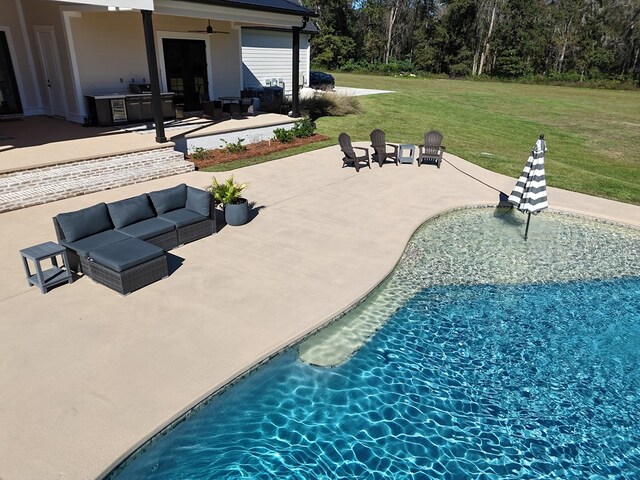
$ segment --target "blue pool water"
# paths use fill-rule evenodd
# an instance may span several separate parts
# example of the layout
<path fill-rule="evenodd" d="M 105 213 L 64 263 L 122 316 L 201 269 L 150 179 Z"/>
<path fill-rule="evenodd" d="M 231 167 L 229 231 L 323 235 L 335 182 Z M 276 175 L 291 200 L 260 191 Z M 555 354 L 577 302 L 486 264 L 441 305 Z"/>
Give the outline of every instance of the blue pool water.
<path fill-rule="evenodd" d="M 218 397 L 153 444 L 118 475 L 117 479 L 209 479 L 248 478 L 307 479 L 550 478 L 637 479 L 640 475 L 640 277 L 527 285 L 464 285 L 427 287 L 413 296 L 370 341 L 347 362 L 334 369 L 312 367 L 298 360 L 295 349 L 284 353 Z"/>

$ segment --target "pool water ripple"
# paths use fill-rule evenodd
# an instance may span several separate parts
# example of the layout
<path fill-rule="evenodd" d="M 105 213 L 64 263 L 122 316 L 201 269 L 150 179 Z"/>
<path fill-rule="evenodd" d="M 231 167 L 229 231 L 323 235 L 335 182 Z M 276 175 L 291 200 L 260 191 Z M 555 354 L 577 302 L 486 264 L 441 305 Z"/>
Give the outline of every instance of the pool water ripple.
<path fill-rule="evenodd" d="M 376 479 L 485 478 L 494 479 L 599 478 L 636 479 L 640 470 L 640 281 L 637 256 L 626 260 L 614 259 L 584 280 L 524 282 L 480 283 L 471 273 L 452 283 L 423 286 L 402 304 L 385 324 L 350 360 L 332 369 L 313 367 L 299 360 L 294 348 L 284 353 L 212 401 L 153 444 L 117 475 L 117 479 L 332 479 L 343 478 Z M 640 241 L 636 231 L 626 233 L 604 225 L 601 237 L 620 235 L 618 246 L 637 251 Z M 410 252 L 432 247 L 430 240 L 415 236 L 403 259 L 422 264 L 426 258 Z M 580 271 L 579 265 L 570 266 L 565 254 L 555 256 L 553 264 Z M 450 244 L 450 250 L 461 252 L 460 247 Z M 566 216 L 560 223 L 577 221 Z M 452 270 L 458 265 L 444 262 Z"/>
<path fill-rule="evenodd" d="M 415 232 L 395 270 L 367 299 L 336 322 L 300 345 L 300 358 L 309 364 L 332 367 L 345 361 L 365 343 L 391 316 L 395 310 L 423 288 L 442 285 L 517 284 L 609 278 L 638 275 L 640 271 L 640 231 L 624 227 L 571 216 L 547 212 L 532 218 L 529 240 L 523 241 L 525 216 L 515 210 L 487 208 L 477 208 L 452 212 L 428 221 Z"/>

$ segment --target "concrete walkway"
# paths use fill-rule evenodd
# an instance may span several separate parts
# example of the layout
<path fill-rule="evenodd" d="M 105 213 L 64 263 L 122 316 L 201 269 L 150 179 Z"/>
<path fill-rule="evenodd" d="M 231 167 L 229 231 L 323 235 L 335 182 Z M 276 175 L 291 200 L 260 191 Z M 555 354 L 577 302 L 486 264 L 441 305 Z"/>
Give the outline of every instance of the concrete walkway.
<path fill-rule="evenodd" d="M 2 270 L 0 274 L 0 476 L 3 480 L 86 479 L 99 478 L 140 442 L 198 401 L 257 363 L 320 326 L 364 296 L 394 267 L 412 233 L 423 221 L 440 212 L 468 205 L 498 203 L 498 189 L 508 193 L 516 179 L 493 174 L 449 154 L 440 171 L 433 166 L 391 165 L 359 171 L 341 167 L 338 147 L 329 148 L 234 171 L 235 179 L 251 184 L 245 194 L 256 203 L 257 216 L 245 227 L 226 227 L 218 234 L 172 251 L 171 276 L 125 297 L 83 278 L 43 295 L 26 284 L 17 250 L 47 240 L 55 240 L 51 218 L 55 214 L 185 182 L 198 188 L 209 184 L 212 174 L 195 172 L 0 214 Z M 640 207 L 610 201 L 550 188 L 549 203 L 554 208 L 640 226 Z M 217 174 L 221 180 L 230 174 Z"/>

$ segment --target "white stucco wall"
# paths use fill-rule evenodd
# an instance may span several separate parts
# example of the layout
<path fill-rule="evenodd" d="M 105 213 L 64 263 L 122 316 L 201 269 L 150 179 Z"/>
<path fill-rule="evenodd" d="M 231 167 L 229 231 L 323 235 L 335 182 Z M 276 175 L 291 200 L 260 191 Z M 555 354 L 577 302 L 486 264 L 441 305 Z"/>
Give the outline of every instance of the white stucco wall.
<path fill-rule="evenodd" d="M 138 82 L 149 81 L 141 16 L 139 12 L 97 13 L 83 12 L 80 18 L 72 18 L 72 26 L 82 90 L 84 94 L 105 93 L 126 91 L 132 79 Z M 162 91 L 167 89 L 163 66 L 164 62 L 161 42 L 163 38 L 202 39 L 205 42 L 210 59 L 209 63 L 209 80 L 212 96 L 229 95 L 238 95 L 240 88 L 240 61 L 239 30 L 233 28 L 229 22 L 211 22 L 215 30 L 231 32 L 227 34 L 209 34 L 190 31 L 205 29 L 206 20 L 162 15 L 154 15 L 153 20 Z"/>
<path fill-rule="evenodd" d="M 265 80 L 271 78 L 283 78 L 285 85 L 285 95 L 291 95 L 292 91 L 292 33 L 279 31 L 259 30 L 244 28 L 242 34 L 243 87 L 257 87 L 266 85 Z M 309 34 L 300 34 L 300 83 L 308 86 L 309 78 Z"/>

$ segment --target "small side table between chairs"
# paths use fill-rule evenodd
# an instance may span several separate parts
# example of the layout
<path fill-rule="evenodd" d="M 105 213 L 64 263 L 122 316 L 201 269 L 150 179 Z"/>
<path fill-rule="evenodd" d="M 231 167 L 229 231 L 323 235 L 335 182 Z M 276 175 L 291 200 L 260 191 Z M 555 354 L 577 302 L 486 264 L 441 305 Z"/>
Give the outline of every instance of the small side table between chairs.
<path fill-rule="evenodd" d="M 415 154 L 415 145 L 409 144 L 400 144 L 398 152 L 398 159 L 400 163 L 407 164 L 412 164 L 414 160 Z"/>
<path fill-rule="evenodd" d="M 62 283 L 73 283 L 72 274 L 68 266 L 69 266 L 66 248 L 56 243 L 50 241 L 44 243 L 20 250 L 20 252 L 25 270 L 27 281 L 30 286 L 34 285 L 39 287 L 42 293 L 47 293 L 49 288 Z M 52 267 L 45 270 L 42 269 L 41 261 L 51 259 Z M 28 261 L 29 259 L 34 263 L 35 273 L 31 273 Z M 62 258 L 62 265 L 58 265 L 58 255 Z"/>

